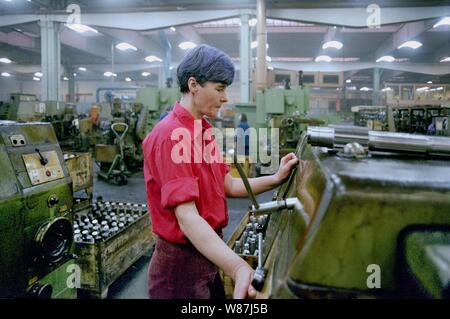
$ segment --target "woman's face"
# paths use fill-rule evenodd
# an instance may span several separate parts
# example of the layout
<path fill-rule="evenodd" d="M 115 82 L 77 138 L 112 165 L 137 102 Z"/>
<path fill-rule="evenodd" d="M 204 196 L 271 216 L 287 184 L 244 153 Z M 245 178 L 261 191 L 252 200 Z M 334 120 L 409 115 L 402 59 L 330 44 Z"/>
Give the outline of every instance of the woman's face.
<path fill-rule="evenodd" d="M 202 86 L 197 83 L 197 89 L 193 96 L 194 96 L 194 105 L 196 109 L 202 116 L 206 116 L 212 118 L 216 118 L 220 108 L 225 103 L 229 101 L 226 94 L 226 85 L 219 82 L 215 82 L 207 81 Z"/>

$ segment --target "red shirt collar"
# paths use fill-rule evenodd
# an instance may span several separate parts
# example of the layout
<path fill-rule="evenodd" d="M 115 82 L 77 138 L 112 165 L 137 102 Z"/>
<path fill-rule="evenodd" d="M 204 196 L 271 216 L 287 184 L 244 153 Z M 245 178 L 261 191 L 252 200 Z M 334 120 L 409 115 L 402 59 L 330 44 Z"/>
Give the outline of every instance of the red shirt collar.
<path fill-rule="evenodd" d="M 174 115 L 178 118 L 183 125 L 188 126 L 193 125 L 195 119 L 194 118 L 192 114 L 177 101 L 175 104 L 173 111 Z M 202 119 L 202 127 L 203 129 L 207 129 L 212 128 L 212 126 L 203 116 Z"/>

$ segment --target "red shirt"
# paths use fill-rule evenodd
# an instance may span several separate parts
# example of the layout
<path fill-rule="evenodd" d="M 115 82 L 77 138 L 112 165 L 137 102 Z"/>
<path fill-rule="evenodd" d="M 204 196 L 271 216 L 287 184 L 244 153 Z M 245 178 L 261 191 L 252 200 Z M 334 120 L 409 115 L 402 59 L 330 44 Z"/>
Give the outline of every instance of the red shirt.
<path fill-rule="evenodd" d="M 216 154 L 222 163 L 203 159 L 203 153 L 194 151 L 197 144 L 205 150 L 218 145 L 214 141 L 210 141 L 208 137 L 202 142 L 203 131 L 212 127 L 206 119 L 198 120 L 196 124 L 193 116 L 182 106 L 177 101 L 173 110 L 161 121 L 157 124 L 143 142 L 144 164 L 144 174 L 147 191 L 147 202 L 151 212 L 152 229 L 155 234 L 172 243 L 187 243 L 188 239 L 183 234 L 178 224 L 174 209 L 179 205 L 183 203 L 194 201 L 199 213 L 216 232 L 227 226 L 228 220 L 227 204 L 224 187 L 224 178 L 231 168 L 223 162 L 220 152 Z M 180 163 L 180 154 L 185 161 Z M 188 134 L 178 134 L 181 131 Z M 190 147 L 190 152 L 184 152 Z M 193 128 L 197 124 L 197 131 Z M 186 148 L 181 150 L 183 144 Z"/>

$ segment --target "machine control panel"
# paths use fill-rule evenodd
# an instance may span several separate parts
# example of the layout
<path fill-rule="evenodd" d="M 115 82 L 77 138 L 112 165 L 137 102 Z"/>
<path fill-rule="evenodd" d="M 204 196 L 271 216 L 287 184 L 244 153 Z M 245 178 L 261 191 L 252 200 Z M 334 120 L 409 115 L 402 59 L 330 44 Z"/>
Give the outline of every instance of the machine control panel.
<path fill-rule="evenodd" d="M 64 178 L 64 173 L 56 151 L 50 151 L 46 152 L 39 152 L 23 155 L 22 155 L 30 180 L 32 185 L 38 185 L 55 180 L 59 179 Z"/>

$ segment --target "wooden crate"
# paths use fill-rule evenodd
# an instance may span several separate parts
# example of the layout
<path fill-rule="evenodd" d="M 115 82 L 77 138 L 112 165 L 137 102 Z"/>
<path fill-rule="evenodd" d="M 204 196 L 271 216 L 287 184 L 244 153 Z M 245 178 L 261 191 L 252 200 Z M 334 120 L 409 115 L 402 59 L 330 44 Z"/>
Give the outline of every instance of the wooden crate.
<path fill-rule="evenodd" d="M 80 295 L 90 298 L 106 298 L 108 293 L 109 286 L 143 255 L 149 252 L 154 242 L 154 238 L 151 231 L 150 220 L 149 213 L 145 213 L 135 222 L 105 241 L 99 242 L 94 244 L 84 243 L 76 243 L 75 248 L 76 255 L 78 256 L 77 262 L 81 269 L 81 284 Z"/>
<path fill-rule="evenodd" d="M 227 244 L 233 251 L 234 249 L 235 243 L 241 236 L 250 220 L 250 212 L 247 212 L 238 225 L 228 240 Z M 234 286 L 233 280 L 220 269 L 220 274 L 224 285 L 225 291 L 225 295 L 227 299 L 232 299 L 233 296 Z M 245 260 L 252 268 L 256 269 L 258 262 L 258 256 L 251 256 L 239 254 L 239 256 Z"/>

